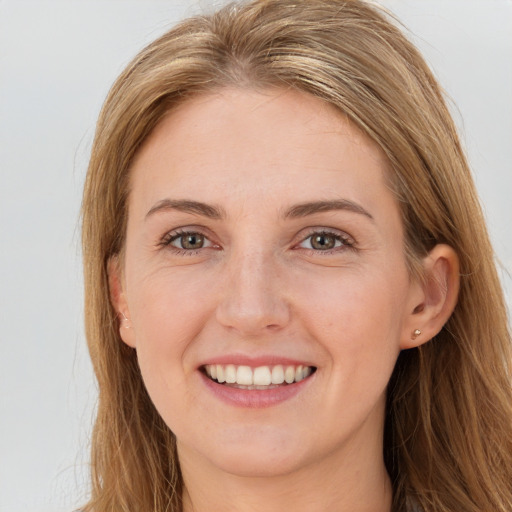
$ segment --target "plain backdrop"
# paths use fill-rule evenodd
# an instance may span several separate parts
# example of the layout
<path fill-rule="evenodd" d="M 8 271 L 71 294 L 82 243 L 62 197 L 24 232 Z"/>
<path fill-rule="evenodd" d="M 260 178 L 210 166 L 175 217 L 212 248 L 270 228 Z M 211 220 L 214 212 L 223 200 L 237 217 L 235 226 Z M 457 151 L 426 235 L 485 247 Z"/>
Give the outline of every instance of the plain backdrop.
<path fill-rule="evenodd" d="M 170 27 L 180 17 L 211 9 L 212 1 L 103 0 L 55 1 L 0 0 L 0 512 L 69 512 L 84 502 L 87 492 L 88 450 L 96 393 L 83 333 L 81 262 L 79 248 L 79 210 L 81 191 L 97 115 L 111 83 L 130 59 L 143 46 Z M 445 88 L 471 162 L 499 259 L 510 308 L 512 255 L 512 0 L 385 0 L 385 4 L 402 19 Z"/>

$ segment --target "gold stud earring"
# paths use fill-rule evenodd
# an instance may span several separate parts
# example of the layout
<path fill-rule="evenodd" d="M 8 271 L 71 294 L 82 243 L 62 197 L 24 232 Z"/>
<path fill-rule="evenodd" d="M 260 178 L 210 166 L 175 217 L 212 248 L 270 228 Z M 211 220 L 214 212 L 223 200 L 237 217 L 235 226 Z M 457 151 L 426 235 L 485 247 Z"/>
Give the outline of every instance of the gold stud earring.
<path fill-rule="evenodd" d="M 419 329 L 415 329 L 412 335 L 412 340 L 414 340 L 421 334 L 421 330 Z"/>

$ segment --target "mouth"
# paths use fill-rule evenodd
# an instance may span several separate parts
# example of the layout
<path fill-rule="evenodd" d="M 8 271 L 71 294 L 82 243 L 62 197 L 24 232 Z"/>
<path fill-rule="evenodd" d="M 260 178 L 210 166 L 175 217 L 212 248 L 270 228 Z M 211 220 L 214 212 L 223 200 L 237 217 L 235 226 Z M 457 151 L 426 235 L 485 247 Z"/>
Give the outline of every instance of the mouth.
<path fill-rule="evenodd" d="M 229 387 L 247 390 L 267 390 L 279 387 L 291 385 L 302 381 L 308 378 L 316 371 L 316 367 L 312 366 L 298 365 L 279 365 L 251 367 L 246 365 L 222 364 L 208 364 L 201 367 L 201 371 L 206 375 L 206 377 L 216 383 Z"/>

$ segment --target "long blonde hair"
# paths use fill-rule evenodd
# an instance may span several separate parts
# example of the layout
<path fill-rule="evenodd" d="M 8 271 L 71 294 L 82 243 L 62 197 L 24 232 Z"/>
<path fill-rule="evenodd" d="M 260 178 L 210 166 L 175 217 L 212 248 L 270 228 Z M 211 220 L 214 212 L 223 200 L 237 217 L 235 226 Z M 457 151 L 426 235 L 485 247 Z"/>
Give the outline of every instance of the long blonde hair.
<path fill-rule="evenodd" d="M 86 334 L 99 388 L 97 417 L 92 443 L 92 495 L 85 512 L 180 511 L 181 479 L 173 435 L 158 414 L 145 391 L 134 351 L 121 342 L 117 317 L 109 298 L 107 267 L 109 259 L 122 251 L 125 237 L 130 163 L 141 144 L 166 113 L 190 97 L 227 86 L 246 88 L 285 87 L 307 92 L 335 106 L 380 146 L 390 161 L 392 187 L 402 211 L 406 235 L 405 249 L 411 274 L 420 276 L 419 262 L 436 243 L 448 243 L 460 257 L 461 281 L 459 301 L 453 314 L 439 335 L 422 347 L 401 352 L 388 388 L 384 457 L 394 488 L 393 511 L 403 510 L 410 499 L 427 512 L 510 512 L 512 508 L 512 426 L 511 345 L 503 296 L 495 268 L 494 257 L 468 166 L 439 87 L 421 56 L 384 13 L 359 0 L 258 0 L 230 4 L 216 13 L 186 20 L 144 49 L 114 83 L 99 117 L 83 198 L 83 249 L 85 281 Z"/>

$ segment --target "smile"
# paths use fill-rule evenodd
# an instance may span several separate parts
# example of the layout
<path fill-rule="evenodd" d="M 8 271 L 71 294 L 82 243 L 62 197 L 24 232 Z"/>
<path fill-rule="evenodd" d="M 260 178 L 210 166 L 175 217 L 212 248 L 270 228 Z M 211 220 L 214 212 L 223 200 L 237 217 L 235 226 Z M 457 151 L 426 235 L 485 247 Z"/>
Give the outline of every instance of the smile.
<path fill-rule="evenodd" d="M 203 366 L 204 373 L 213 381 L 227 386 L 251 390 L 264 390 L 285 384 L 291 384 L 300 382 L 310 376 L 316 369 L 315 367 L 299 365 L 284 365 L 260 366 L 253 368 L 249 366 L 229 364 L 225 365 L 217 364 Z"/>

